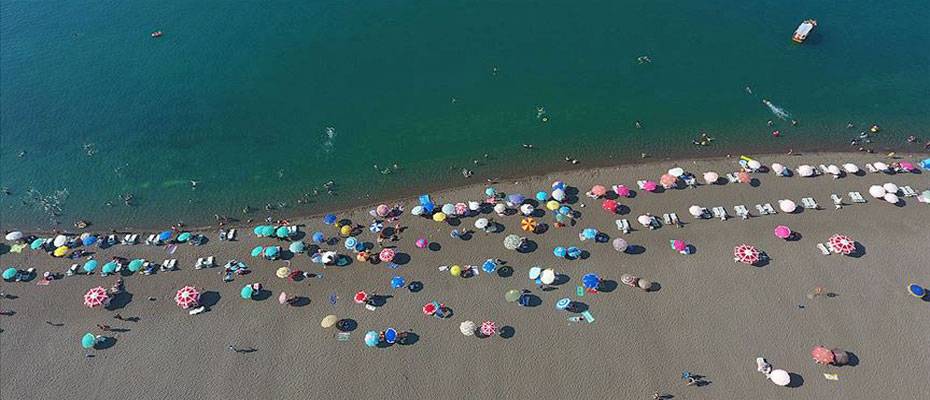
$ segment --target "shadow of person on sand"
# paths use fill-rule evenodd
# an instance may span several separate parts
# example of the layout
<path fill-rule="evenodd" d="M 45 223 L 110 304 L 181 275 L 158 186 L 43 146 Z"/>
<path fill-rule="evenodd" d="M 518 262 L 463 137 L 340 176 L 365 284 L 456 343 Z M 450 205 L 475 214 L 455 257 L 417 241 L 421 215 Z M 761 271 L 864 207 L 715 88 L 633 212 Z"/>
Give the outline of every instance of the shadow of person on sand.
<path fill-rule="evenodd" d="M 122 309 L 132 302 L 134 295 L 124 290 L 121 293 L 117 294 L 110 298 L 108 303 L 105 308 L 110 311 Z"/>

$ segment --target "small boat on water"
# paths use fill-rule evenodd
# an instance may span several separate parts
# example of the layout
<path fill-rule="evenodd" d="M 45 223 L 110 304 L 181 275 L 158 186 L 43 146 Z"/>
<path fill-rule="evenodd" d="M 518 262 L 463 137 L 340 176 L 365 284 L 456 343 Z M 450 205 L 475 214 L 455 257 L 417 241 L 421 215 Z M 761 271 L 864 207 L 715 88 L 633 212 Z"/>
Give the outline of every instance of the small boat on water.
<path fill-rule="evenodd" d="M 151 33 L 151 37 L 154 38 L 158 38 L 162 36 L 163 34 L 163 32 L 161 31 L 155 31 Z"/>
<path fill-rule="evenodd" d="M 812 30 L 817 26 L 817 20 L 809 19 L 802 22 L 796 30 L 793 36 L 792 40 L 797 43 L 803 43 Z"/>

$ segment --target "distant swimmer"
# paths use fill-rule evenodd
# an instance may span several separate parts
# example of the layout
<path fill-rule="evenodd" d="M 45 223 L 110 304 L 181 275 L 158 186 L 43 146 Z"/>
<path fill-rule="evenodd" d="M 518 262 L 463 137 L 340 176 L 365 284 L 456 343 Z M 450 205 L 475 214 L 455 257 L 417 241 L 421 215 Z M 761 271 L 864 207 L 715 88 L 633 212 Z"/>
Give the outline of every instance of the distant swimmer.
<path fill-rule="evenodd" d="M 26 154 L 26 152 L 27 151 L 23 150 L 18 153 L 18 158 L 24 158 Z"/>
<path fill-rule="evenodd" d="M 192 180 L 190 180 L 190 182 L 192 189 L 196 189 L 197 187 L 198 181 Z"/>
<path fill-rule="evenodd" d="M 638 120 L 634 122 L 634 124 L 637 129 L 641 129 L 642 127 L 642 125 L 640 121 Z"/>
<path fill-rule="evenodd" d="M 752 90 L 751 90 L 750 86 L 747 85 L 745 88 L 745 91 L 749 94 L 753 94 Z"/>
<path fill-rule="evenodd" d="M 451 103 L 453 103 L 453 104 L 457 102 L 457 99 L 455 97 L 451 97 Z"/>
<path fill-rule="evenodd" d="M 499 68 L 496 66 L 492 66 L 491 73 L 493 75 L 497 75 L 499 71 Z"/>
<path fill-rule="evenodd" d="M 846 127 L 847 129 L 851 129 L 854 128 L 855 125 L 851 122 L 848 122 Z"/>
<path fill-rule="evenodd" d="M 534 147 L 534 145 L 532 144 L 524 144 L 521 146 L 525 149 L 533 149 Z"/>

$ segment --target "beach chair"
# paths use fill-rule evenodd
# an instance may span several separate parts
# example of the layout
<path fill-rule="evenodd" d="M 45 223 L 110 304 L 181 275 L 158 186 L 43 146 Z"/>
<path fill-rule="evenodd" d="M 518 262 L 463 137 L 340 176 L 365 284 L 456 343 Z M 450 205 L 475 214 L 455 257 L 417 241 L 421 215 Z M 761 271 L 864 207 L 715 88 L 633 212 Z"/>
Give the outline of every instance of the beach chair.
<path fill-rule="evenodd" d="M 333 336 L 335 337 L 337 341 L 342 342 L 348 342 L 350 339 L 351 332 L 338 332 Z"/>
<path fill-rule="evenodd" d="M 830 255 L 831 253 L 829 249 L 822 243 L 818 243 L 816 246 L 821 252 L 824 255 Z"/>
<path fill-rule="evenodd" d="M 778 214 L 770 203 L 765 203 L 765 205 L 763 206 L 767 213 L 767 214 L 771 215 Z"/>
<path fill-rule="evenodd" d="M 831 199 L 832 199 L 836 209 L 840 209 L 843 205 L 843 201 L 841 197 L 834 193 L 832 194 L 831 195 Z"/>
<path fill-rule="evenodd" d="M 125 245 L 129 245 L 130 244 L 130 240 L 131 234 L 126 234 L 128 235 L 125 235 L 121 242 L 121 244 Z"/>
<path fill-rule="evenodd" d="M 730 173 L 726 175 L 726 177 L 729 183 L 736 183 L 738 182 L 738 178 L 736 174 L 732 173 Z"/>
<path fill-rule="evenodd" d="M 872 165 L 874 164 L 868 163 L 864 165 L 868 171 L 872 173 L 876 173 L 880 171 Z"/>
<path fill-rule="evenodd" d="M 918 194 L 912 187 L 908 186 L 902 186 L 900 189 L 904 197 L 914 197 L 918 196 Z"/>
<path fill-rule="evenodd" d="M 663 214 L 663 220 L 666 225 L 671 225 L 672 223 L 670 215 L 668 213 L 664 213 L 666 214 Z"/>
<path fill-rule="evenodd" d="M 590 311 L 586 310 L 581 313 L 581 315 L 584 319 L 585 321 L 589 323 L 593 323 L 595 320 Z"/>
<path fill-rule="evenodd" d="M 853 203 L 866 203 L 866 199 L 862 196 L 860 192 L 849 192 L 848 194 L 850 198 Z"/>
<path fill-rule="evenodd" d="M 760 214 L 761 215 L 767 215 L 768 213 L 766 209 L 760 204 L 758 204 L 754 206 Z"/>
<path fill-rule="evenodd" d="M 647 180 L 640 180 L 636 182 L 640 190 L 646 190 L 644 189 L 646 181 Z"/>
<path fill-rule="evenodd" d="M 297 225 L 291 225 L 287 227 L 288 234 L 291 235 L 298 233 L 298 229 L 299 229 Z"/>
<path fill-rule="evenodd" d="M 685 185 L 691 188 L 696 188 L 697 184 L 696 183 L 696 179 L 694 176 L 688 175 L 682 178 Z"/>
<path fill-rule="evenodd" d="M 801 203 L 803 208 L 810 209 L 819 209 L 819 206 L 813 198 L 809 197 L 806 197 L 801 199 Z"/>
<path fill-rule="evenodd" d="M 745 205 L 736 205 L 738 206 L 734 206 L 734 210 L 737 216 L 738 216 L 743 219 L 748 219 L 749 217 L 749 211 L 746 207 Z"/>
<path fill-rule="evenodd" d="M 673 224 L 677 227 L 682 227 L 682 225 L 676 213 L 670 213 L 669 215 L 672 223 Z"/>
<path fill-rule="evenodd" d="M 226 238 L 228 241 L 232 241 L 236 240 L 236 229 L 230 229 L 227 233 Z"/>
<path fill-rule="evenodd" d="M 170 270 L 170 259 L 166 259 L 160 264 L 159 269 L 159 270 L 163 271 L 167 271 Z"/>
<path fill-rule="evenodd" d="M 214 256 L 210 256 L 205 259 L 205 264 L 204 266 L 208 268 L 213 268 L 211 267 L 215 266 L 215 258 Z"/>
<path fill-rule="evenodd" d="M 198 270 L 203 268 L 205 263 L 205 259 L 201 257 L 200 259 L 199 257 L 194 265 L 194 269 Z"/>
<path fill-rule="evenodd" d="M 720 206 L 717 206 L 712 208 L 713 215 L 715 218 L 719 218 L 723 221 L 725 221 L 726 220 L 728 216 L 724 207 Z"/>
<path fill-rule="evenodd" d="M 152 234 L 146 239 L 145 244 L 148 245 L 154 245 L 156 244 L 157 236 L 156 234 Z"/>
<path fill-rule="evenodd" d="M 622 231 L 625 235 L 626 234 L 630 232 L 630 227 L 629 223 L 627 219 L 617 219 L 615 222 L 618 230 Z"/>
<path fill-rule="evenodd" d="M 66 275 L 67 276 L 72 276 L 76 274 L 80 265 L 78 264 L 74 264 L 67 270 Z"/>

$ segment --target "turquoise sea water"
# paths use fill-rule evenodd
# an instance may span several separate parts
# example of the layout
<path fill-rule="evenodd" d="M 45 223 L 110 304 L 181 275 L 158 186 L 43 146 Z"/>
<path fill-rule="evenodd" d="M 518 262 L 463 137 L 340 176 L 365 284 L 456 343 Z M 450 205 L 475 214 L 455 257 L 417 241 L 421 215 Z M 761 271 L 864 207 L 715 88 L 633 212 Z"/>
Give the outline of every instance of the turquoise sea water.
<path fill-rule="evenodd" d="M 3 0 L 0 9 L 0 183 L 13 193 L 0 196 L 3 227 L 50 227 L 86 218 L 101 226 L 155 226 L 173 222 L 206 223 L 216 214 L 263 219 L 265 211 L 242 215 L 241 208 L 287 203 L 276 215 L 312 213 L 439 186 L 458 185 L 483 178 L 566 167 L 563 156 L 577 157 L 586 165 L 637 159 L 642 151 L 658 156 L 701 156 L 715 153 L 849 148 L 848 141 L 871 122 L 883 127 L 872 148 L 904 148 L 907 133 L 927 137 L 930 84 L 930 8 L 920 2 L 897 1 L 611 2 L 299 2 L 295 1 L 19 2 Z M 791 43 L 790 35 L 805 18 L 816 18 L 820 24 L 804 46 Z M 767 98 L 801 122 L 797 127 L 777 118 L 761 101 Z M 702 130 L 717 138 L 712 147 L 700 148 L 689 143 Z M 320 184 L 335 180 L 336 196 L 327 195 Z M 124 206 L 118 196 L 132 192 L 136 206 Z M 373 169 L 396 164 L 401 168 L 387 176 Z M 476 171 L 471 181 L 460 176 L 462 166 Z M 159 40 L 148 36 L 157 29 L 165 33 Z M 781 138 L 771 138 L 772 128 L 782 130 Z M 638 63 L 639 56 L 648 56 L 652 63 Z M 310 204 L 296 204 L 307 193 Z M 538 116 L 541 105 L 548 123 Z M 851 120 L 859 129 L 845 129 Z"/>

